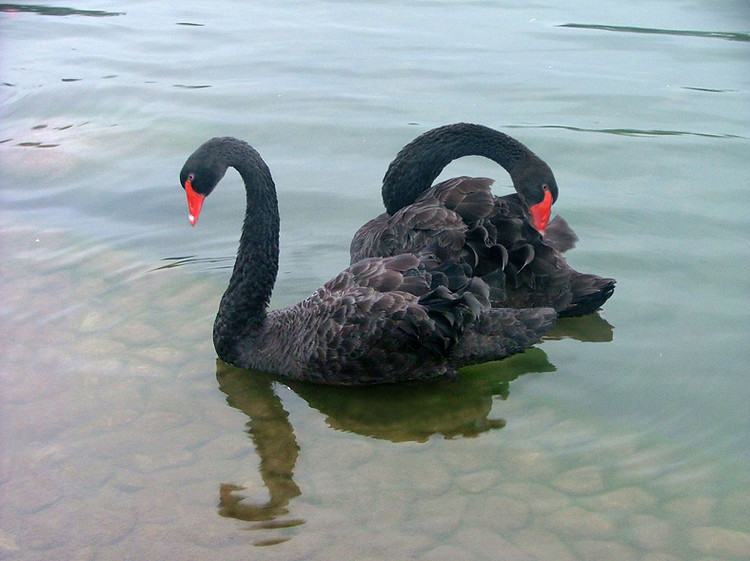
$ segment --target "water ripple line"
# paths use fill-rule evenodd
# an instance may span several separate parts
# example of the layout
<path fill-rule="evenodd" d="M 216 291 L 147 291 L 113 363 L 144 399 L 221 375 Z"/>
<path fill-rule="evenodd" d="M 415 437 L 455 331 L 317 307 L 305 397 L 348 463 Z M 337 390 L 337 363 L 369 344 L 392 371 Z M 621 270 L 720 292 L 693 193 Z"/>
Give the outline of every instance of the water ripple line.
<path fill-rule="evenodd" d="M 648 129 L 622 128 L 592 128 L 578 127 L 567 125 L 508 125 L 507 128 L 526 128 L 549 129 L 557 129 L 568 130 L 576 132 L 589 132 L 607 134 L 622 136 L 650 137 L 667 136 L 692 136 L 723 139 L 747 139 L 743 136 L 725 133 L 722 134 L 672 130 Z"/>
<path fill-rule="evenodd" d="M 597 24 L 567 23 L 557 26 L 567 28 L 597 30 L 606 31 L 645 34 L 652 34 L 695 37 L 706 38 L 715 38 L 734 41 L 750 42 L 750 34 L 746 33 L 713 31 L 682 30 L 651 28 Z"/>
<path fill-rule="evenodd" d="M 13 13 L 23 12 L 30 13 L 35 13 L 40 15 L 57 16 L 70 16 L 72 15 L 94 17 L 108 17 L 125 15 L 125 12 L 111 12 L 99 10 L 85 10 L 63 7 L 33 5 L 17 4 L 0 4 L 0 12 Z"/>

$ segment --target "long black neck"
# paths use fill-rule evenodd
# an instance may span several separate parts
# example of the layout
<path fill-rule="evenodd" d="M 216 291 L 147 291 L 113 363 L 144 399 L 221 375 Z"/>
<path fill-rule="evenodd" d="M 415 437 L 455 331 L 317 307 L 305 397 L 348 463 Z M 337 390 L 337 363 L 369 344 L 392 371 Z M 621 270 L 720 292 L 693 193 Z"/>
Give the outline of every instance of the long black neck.
<path fill-rule="evenodd" d="M 236 349 L 235 342 L 259 335 L 265 326 L 267 309 L 278 272 L 279 244 L 279 214 L 275 188 L 269 169 L 258 153 L 250 145 L 232 138 L 227 150 L 227 165 L 236 169 L 240 174 L 245 184 L 247 201 L 245 217 L 234 269 L 227 289 L 222 298 L 214 326 L 214 342 L 220 356 L 230 359 Z"/>
<path fill-rule="evenodd" d="M 441 127 L 428 131 L 404 147 L 390 165 L 384 177 L 382 191 L 384 203 L 389 214 L 393 214 L 403 207 L 413 203 L 423 192 L 431 187 L 433 182 L 450 162 L 461 157 L 473 155 L 486 157 L 501 165 L 513 178 L 515 170 L 520 170 L 532 159 L 538 159 L 526 146 L 511 137 L 493 129 L 475 124 L 459 123 Z"/>

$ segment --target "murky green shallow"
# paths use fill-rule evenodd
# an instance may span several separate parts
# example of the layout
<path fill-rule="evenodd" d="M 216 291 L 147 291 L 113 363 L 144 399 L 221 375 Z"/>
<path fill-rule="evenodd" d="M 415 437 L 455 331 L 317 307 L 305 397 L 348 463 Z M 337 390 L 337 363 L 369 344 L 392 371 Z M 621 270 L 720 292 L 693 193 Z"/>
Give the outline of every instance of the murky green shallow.
<path fill-rule="evenodd" d="M 152 1 L 108 6 L 0 6 L 3 82 L 0 92 L 0 558 L 13 559 L 534 560 L 738 560 L 750 558 L 750 485 L 748 263 L 750 257 L 748 12 L 742 3 L 600 5 L 580 0 L 571 5 L 427 2 L 409 4 L 353 2 L 184 3 L 173 9 Z M 280 275 L 271 305 L 284 306 L 305 297 L 348 263 L 348 244 L 356 227 L 381 211 L 379 181 L 395 151 L 427 128 L 460 120 L 482 122 L 518 137 L 552 165 L 562 192 L 554 210 L 566 217 L 582 239 L 568 258 L 576 268 L 618 278 L 616 293 L 597 316 L 563 321 L 536 347 L 507 361 L 466 369 L 458 380 L 378 388 L 329 388 L 289 383 L 218 364 L 211 343 L 211 325 L 233 261 L 244 204 L 237 175 L 230 172 L 205 207 L 198 227 L 190 229 L 177 174 L 186 156 L 210 135 L 232 134 L 250 141 L 269 163 L 278 187 L 282 222 Z M 509 180 L 496 166 L 471 158 L 448 171 L 496 177 L 496 191 L 507 192 Z"/>
<path fill-rule="evenodd" d="M 0 544 L 7 559 L 101 559 L 175 555 L 187 559 L 255 557 L 250 546 L 271 546 L 273 559 L 379 559 L 396 557 L 426 559 L 739 559 L 747 558 L 748 469 L 742 462 L 723 461 L 598 417 L 562 409 L 535 393 L 537 381 L 560 376 L 541 347 L 511 360 L 468 370 L 460 380 L 411 386 L 358 389 L 285 386 L 268 377 L 219 364 L 210 371 L 209 323 L 215 305 L 214 284 L 178 269 L 149 270 L 124 254 L 85 247 L 94 258 L 71 263 L 63 233 L 3 227 L 2 244 L 11 257 L 3 260 L 5 311 L 17 317 L 3 326 L 3 529 Z M 549 336 L 606 340 L 611 333 L 606 321 L 591 319 L 566 321 Z"/>

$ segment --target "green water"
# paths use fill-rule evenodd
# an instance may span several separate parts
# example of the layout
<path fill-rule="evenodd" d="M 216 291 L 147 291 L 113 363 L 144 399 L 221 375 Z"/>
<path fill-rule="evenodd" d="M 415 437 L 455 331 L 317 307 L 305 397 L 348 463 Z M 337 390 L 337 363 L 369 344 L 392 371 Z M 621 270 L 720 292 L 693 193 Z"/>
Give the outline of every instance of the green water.
<path fill-rule="evenodd" d="M 750 558 L 750 480 L 748 275 L 750 208 L 746 194 L 749 160 L 748 8 L 739 3 L 533 4 L 422 2 L 409 4 L 354 2 L 181 3 L 0 7 L 0 279 L 0 557 L 10 559 L 300 559 L 727 560 Z M 232 264 L 244 208 L 240 179 L 231 172 L 205 206 L 199 227 L 190 228 L 177 173 L 192 150 L 212 135 L 236 135 L 255 145 L 271 167 L 279 192 L 282 223 L 280 272 L 272 304 L 279 307 L 302 299 L 348 264 L 348 244 L 355 229 L 381 211 L 379 181 L 398 148 L 431 127 L 462 120 L 483 123 L 518 137 L 552 166 L 562 193 L 553 211 L 566 217 L 582 240 L 568 258 L 577 269 L 618 278 L 616 293 L 598 316 L 562 321 L 545 340 L 522 356 L 466 370 L 456 381 L 382 388 L 348 389 L 295 385 L 217 364 L 211 341 L 212 321 Z M 452 165 L 445 174 L 494 176 L 498 193 L 507 191 L 510 180 L 496 165 L 472 157 Z"/>

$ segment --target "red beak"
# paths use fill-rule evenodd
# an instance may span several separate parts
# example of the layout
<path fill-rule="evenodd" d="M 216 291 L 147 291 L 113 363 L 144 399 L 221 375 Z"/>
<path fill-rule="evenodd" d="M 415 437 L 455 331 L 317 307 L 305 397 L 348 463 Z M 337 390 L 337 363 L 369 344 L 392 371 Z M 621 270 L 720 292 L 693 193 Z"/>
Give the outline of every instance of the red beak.
<path fill-rule="evenodd" d="M 533 227 L 534 226 L 543 236 L 551 214 L 552 198 L 550 191 L 545 191 L 543 200 L 539 203 L 530 207 L 530 213 Z"/>
<path fill-rule="evenodd" d="M 193 190 L 191 181 L 187 180 L 185 183 L 185 189 L 187 197 L 189 216 L 189 220 L 192 226 L 196 225 L 205 197 L 205 196 L 198 193 Z"/>

